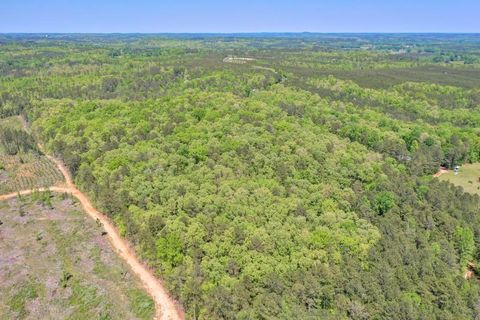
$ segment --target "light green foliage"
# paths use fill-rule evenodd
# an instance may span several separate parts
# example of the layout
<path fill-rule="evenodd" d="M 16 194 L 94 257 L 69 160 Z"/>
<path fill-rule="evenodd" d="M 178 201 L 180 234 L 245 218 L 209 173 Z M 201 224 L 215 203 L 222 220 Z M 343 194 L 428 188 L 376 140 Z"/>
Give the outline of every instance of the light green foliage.
<path fill-rule="evenodd" d="M 157 257 L 160 261 L 168 266 L 172 267 L 176 267 L 182 262 L 183 258 L 182 250 L 183 246 L 180 237 L 176 234 L 170 233 L 165 237 L 161 237 L 156 241 L 156 245 Z"/>
<path fill-rule="evenodd" d="M 473 232 L 468 228 L 464 228 L 457 226 L 455 230 L 455 246 L 458 252 L 460 260 L 460 265 L 464 265 L 469 262 L 473 259 L 476 247 L 475 246 L 475 241 Z"/>
<path fill-rule="evenodd" d="M 471 226 L 472 234 L 480 234 L 479 199 L 430 177 L 442 165 L 450 166 L 480 160 L 479 64 L 480 46 L 476 37 L 468 35 L 359 35 L 358 41 L 348 36 L 300 35 L 248 38 L 205 35 L 198 39 L 181 39 L 170 36 L 99 36 L 103 42 L 84 36 L 67 37 L 68 50 L 53 42 L 7 43 L 8 54 L 0 52 L 10 62 L 1 70 L 9 79 L 1 81 L 0 110 L 6 115 L 25 112 L 31 121 L 34 134 L 51 151 L 61 156 L 74 175 L 77 183 L 118 226 L 122 235 L 128 237 L 184 307 L 188 318 L 205 319 L 391 319 L 400 316 L 411 319 L 468 319 L 477 317 L 478 285 L 460 278 L 465 263 L 477 255 L 467 231 L 455 231 L 455 226 Z M 256 58 L 242 63 L 223 62 L 230 55 Z M 30 54 L 35 62 L 26 61 L 25 54 Z"/>

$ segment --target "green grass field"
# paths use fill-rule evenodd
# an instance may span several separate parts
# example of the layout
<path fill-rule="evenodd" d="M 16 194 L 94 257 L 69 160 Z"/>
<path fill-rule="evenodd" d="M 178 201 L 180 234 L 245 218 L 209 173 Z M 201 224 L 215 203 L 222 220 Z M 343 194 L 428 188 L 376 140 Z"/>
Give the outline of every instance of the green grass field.
<path fill-rule="evenodd" d="M 154 304 L 125 264 L 112 249 L 106 237 L 102 235 L 103 229 L 85 214 L 75 200 L 59 195 L 49 197 L 50 201 L 35 201 L 33 196 L 17 198 L 4 202 L 0 202 L 0 277 L 0 319 L 153 319 Z"/>
<path fill-rule="evenodd" d="M 443 181 L 448 181 L 457 186 L 461 186 L 464 190 L 466 192 L 474 194 L 480 194 L 480 181 L 479 183 L 480 175 L 480 162 L 475 164 L 466 164 L 461 167 L 458 174 L 455 176 L 453 170 L 449 170 L 449 172 L 442 175 L 438 178 Z"/>

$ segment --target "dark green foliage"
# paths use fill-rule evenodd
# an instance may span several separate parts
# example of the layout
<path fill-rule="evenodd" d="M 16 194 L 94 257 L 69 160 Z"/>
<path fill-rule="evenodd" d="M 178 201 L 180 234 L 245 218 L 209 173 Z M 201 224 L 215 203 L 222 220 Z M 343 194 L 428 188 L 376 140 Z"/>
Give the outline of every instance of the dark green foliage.
<path fill-rule="evenodd" d="M 43 205 L 49 208 L 53 208 L 51 200 L 53 196 L 52 196 L 51 192 L 47 190 L 48 191 L 34 191 L 32 194 L 32 200 L 42 204 Z"/>
<path fill-rule="evenodd" d="M 34 140 L 28 133 L 23 130 L 19 129 L 7 128 L 9 127 L 4 128 L 0 127 L 0 143 L 5 153 L 11 155 L 15 155 L 21 152 L 25 153 L 31 151 L 38 152 L 36 144 Z"/>
<path fill-rule="evenodd" d="M 62 276 L 60 280 L 60 285 L 64 288 L 66 288 L 68 286 L 68 282 L 73 276 L 73 275 L 65 271 L 64 270 Z"/>
<path fill-rule="evenodd" d="M 4 85 L 1 107 L 4 113 L 11 112 L 12 101 L 24 99 L 18 92 L 30 92 L 22 107 L 32 120 L 34 132 L 52 152 L 62 156 L 77 182 L 116 223 L 121 233 L 135 243 L 140 255 L 153 266 L 193 319 L 470 319 L 478 317 L 479 284 L 462 278 L 467 263 L 478 258 L 477 239 L 480 233 L 479 198 L 430 177 L 440 167 L 480 161 L 478 67 L 480 43 L 475 35 L 367 35 L 357 36 L 287 35 L 237 38 L 203 35 L 196 38 L 121 35 L 111 38 L 101 36 L 61 38 L 78 51 L 61 49 L 55 40 L 29 43 L 37 64 L 28 64 L 13 44 L 8 45 L 16 62 L 1 70 L 12 79 Z M 40 47 L 62 53 L 47 61 L 57 67 L 55 74 L 47 73 Z M 251 57 L 257 60 L 224 60 L 227 56 Z M 40 79 L 27 75 L 33 70 L 46 75 Z M 27 46 L 20 37 L 18 46 Z M 141 314 L 142 301 L 136 306 Z"/>
<path fill-rule="evenodd" d="M 382 191 L 377 194 L 375 200 L 375 209 L 377 210 L 378 214 L 383 215 L 385 214 L 391 209 L 395 206 L 395 197 L 393 193 L 391 192 Z"/>

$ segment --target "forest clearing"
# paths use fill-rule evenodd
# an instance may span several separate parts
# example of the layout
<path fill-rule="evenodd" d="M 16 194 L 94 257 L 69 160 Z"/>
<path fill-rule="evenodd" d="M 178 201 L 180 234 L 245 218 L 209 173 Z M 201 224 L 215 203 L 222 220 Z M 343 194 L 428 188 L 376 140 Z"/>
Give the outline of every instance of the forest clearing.
<path fill-rule="evenodd" d="M 454 170 L 450 170 L 439 177 L 440 180 L 449 182 L 456 186 L 462 187 L 464 191 L 472 194 L 476 194 L 480 195 L 480 163 L 475 163 L 473 164 L 465 164 L 461 166 L 457 174 L 454 173 Z"/>
<path fill-rule="evenodd" d="M 102 235 L 103 228 L 86 216 L 77 201 L 63 194 L 39 193 L 17 197 L 0 203 L 0 248 L 2 255 L 0 262 L 0 319 L 152 319 L 155 311 L 154 302 L 144 290 L 141 283 L 114 251 L 106 237 Z"/>
<path fill-rule="evenodd" d="M 123 259 L 138 280 L 151 296 L 156 307 L 156 314 L 155 319 L 162 320 L 174 320 L 183 318 L 182 311 L 170 297 L 161 283 L 145 265 L 139 261 L 129 244 L 119 235 L 118 231 L 107 217 L 95 209 L 87 197 L 80 191 L 75 186 L 68 170 L 61 161 L 51 156 L 42 156 L 45 162 L 43 168 L 53 164 L 56 171 L 50 169 L 48 173 L 58 172 L 62 178 L 58 178 L 58 174 L 53 174 L 56 178 L 53 186 L 46 186 L 45 175 L 39 175 L 42 187 L 35 179 L 31 180 L 32 189 L 18 189 L 28 185 L 16 183 L 15 186 L 17 191 L 4 194 L 0 194 L 0 201 L 4 201 L 17 198 L 20 202 L 24 196 L 33 196 L 42 199 L 45 193 L 47 203 L 51 206 L 50 192 L 70 195 L 80 202 L 82 208 L 99 227 L 103 228 L 102 236 L 107 236 L 110 244 L 118 255 Z M 33 317 L 43 317 L 42 313 L 36 314 L 37 310 L 27 313 L 26 304 L 34 302 L 29 300 L 39 297 L 35 290 L 35 294 L 30 292 L 25 296 L 15 297 L 15 303 L 10 307 L 11 311 L 22 317 L 31 313 Z M 108 310 L 90 310 L 96 317 L 118 318 L 134 318 L 134 315 L 119 314 L 115 316 L 110 312 L 123 312 L 113 308 Z M 13 166 L 8 162 L 4 162 L 5 164 L 2 169 L 8 173 L 6 183 L 10 180 L 17 181 L 19 175 L 23 175 L 23 170 L 20 174 L 16 171 L 12 170 Z M 142 319 L 151 317 L 147 304 L 142 306 L 147 310 L 136 312 L 141 315 Z M 21 121 L 20 129 L 28 132 L 27 121 L 22 117 L 14 119 Z M 86 320 L 89 316 L 85 309 L 81 309 L 81 313 L 76 316 Z M 47 312 L 43 316 L 57 316 L 48 313 L 48 307 L 43 306 L 44 310 L 39 312 Z M 72 308 L 81 308 L 85 308 L 80 301 L 78 306 L 72 301 Z M 12 161 L 18 161 L 17 157 L 24 157 L 24 155 L 11 156 Z M 24 215 L 25 209 L 30 214 L 32 210 L 22 208 L 20 215 Z M 39 167 L 34 167 L 31 172 L 33 177 L 37 176 L 35 169 Z M 11 262 L 7 261 L 5 265 L 1 262 L 0 267 L 5 268 Z M 4 236 L 5 228 L 1 228 L 0 237 Z M 42 145 L 38 144 L 39 152 L 44 152 Z M 43 229 L 39 228 L 36 233 L 41 233 Z M 3 208 L 0 212 L 3 219 Z M 10 229 L 12 233 L 16 229 Z M 33 271 L 37 267 L 33 266 Z"/>
<path fill-rule="evenodd" d="M 63 180 L 62 174 L 48 158 L 42 155 L 35 149 L 35 145 L 29 146 L 24 150 L 9 150 L 10 145 L 6 145 L 3 143 L 6 139 L 5 132 L 20 137 L 23 132 L 23 124 L 19 117 L 7 117 L 0 120 L 1 135 L 0 136 L 0 194 L 4 194 L 20 190 L 39 188 L 51 186 L 56 184 Z"/>

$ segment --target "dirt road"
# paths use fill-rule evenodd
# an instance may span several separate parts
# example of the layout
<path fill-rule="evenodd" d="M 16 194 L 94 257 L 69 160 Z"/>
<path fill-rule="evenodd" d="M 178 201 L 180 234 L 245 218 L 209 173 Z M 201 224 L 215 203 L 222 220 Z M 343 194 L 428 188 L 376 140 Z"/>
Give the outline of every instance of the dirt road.
<path fill-rule="evenodd" d="M 42 191 L 50 190 L 51 192 L 68 193 L 77 198 L 86 212 L 95 220 L 100 221 L 108 235 L 111 244 L 139 278 L 148 292 L 152 297 L 156 306 L 156 319 L 161 320 L 176 320 L 185 319 L 182 310 L 170 296 L 159 279 L 154 276 L 153 272 L 140 262 L 133 250 L 126 241 L 120 235 L 118 231 L 104 214 L 96 210 L 86 195 L 77 189 L 68 170 L 61 160 L 51 156 L 47 156 L 51 161 L 55 163 L 60 172 L 63 174 L 65 181 L 65 186 L 52 186 L 48 188 L 41 188 L 35 191 Z M 0 195 L 0 201 L 6 200 L 21 195 L 32 194 L 35 190 L 24 190 L 19 192 L 2 195 Z M 43 152 L 43 146 L 39 145 L 39 147 Z M 22 119 L 25 127 L 26 121 Z"/>
<path fill-rule="evenodd" d="M 439 177 L 444 174 L 447 173 L 448 173 L 448 169 L 444 168 L 440 168 L 438 172 L 433 175 L 435 177 Z"/>

